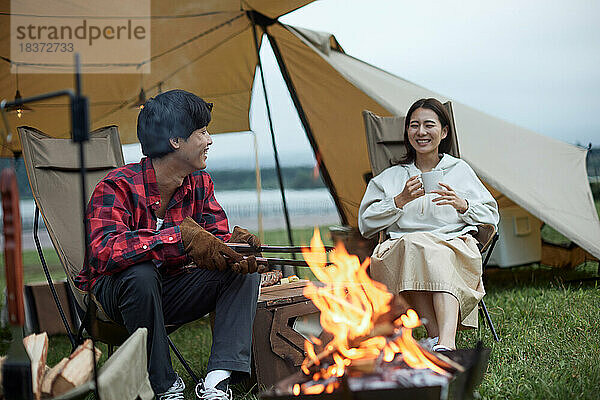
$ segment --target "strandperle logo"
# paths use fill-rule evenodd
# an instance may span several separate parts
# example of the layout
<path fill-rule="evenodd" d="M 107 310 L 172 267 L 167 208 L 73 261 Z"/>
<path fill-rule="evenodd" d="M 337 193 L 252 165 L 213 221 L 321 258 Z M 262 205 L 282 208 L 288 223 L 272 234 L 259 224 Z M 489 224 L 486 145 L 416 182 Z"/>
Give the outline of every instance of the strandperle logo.
<path fill-rule="evenodd" d="M 11 72 L 16 73 L 71 73 L 73 69 L 73 55 L 76 51 L 81 57 L 83 73 L 150 73 L 151 41 L 150 0 L 80 0 L 68 3 L 61 0 L 11 0 Z"/>
<path fill-rule="evenodd" d="M 26 40 L 59 41 L 78 39 L 87 40 L 90 47 L 96 41 L 100 39 L 111 40 L 142 40 L 146 39 L 147 32 L 145 27 L 141 25 L 132 23 L 132 20 L 127 20 L 125 24 L 116 26 L 110 25 L 98 25 L 89 23 L 85 18 L 82 23 L 74 27 L 70 25 L 53 26 L 51 25 L 38 25 L 30 24 L 26 26 L 16 26 L 17 40 Z"/>

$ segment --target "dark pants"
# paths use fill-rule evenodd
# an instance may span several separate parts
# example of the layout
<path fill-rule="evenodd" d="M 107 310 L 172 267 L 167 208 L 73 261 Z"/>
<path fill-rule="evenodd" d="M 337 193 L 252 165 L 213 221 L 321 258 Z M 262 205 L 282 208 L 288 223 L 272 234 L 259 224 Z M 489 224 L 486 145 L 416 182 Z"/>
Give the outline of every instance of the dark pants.
<path fill-rule="evenodd" d="M 179 325 L 198 319 L 212 311 L 216 311 L 212 347 L 207 370 L 223 369 L 233 371 L 232 380 L 250 373 L 252 330 L 257 301 L 260 280 L 258 274 L 243 275 L 230 271 L 211 271 L 203 269 L 192 269 L 188 272 L 169 277 L 162 277 L 152 261 L 132 266 L 116 274 L 99 278 L 93 288 L 94 294 L 101 304 L 109 317 L 125 325 L 130 334 L 140 327 L 146 327 L 148 331 L 148 366 L 150 381 L 155 393 L 162 393 L 169 389 L 176 379 L 176 375 L 172 367 L 165 325 Z"/>

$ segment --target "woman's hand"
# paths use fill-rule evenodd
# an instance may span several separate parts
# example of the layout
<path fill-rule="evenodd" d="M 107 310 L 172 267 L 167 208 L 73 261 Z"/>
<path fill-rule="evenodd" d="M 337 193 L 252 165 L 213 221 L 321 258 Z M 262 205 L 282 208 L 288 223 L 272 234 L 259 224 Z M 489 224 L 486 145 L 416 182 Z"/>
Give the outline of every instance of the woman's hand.
<path fill-rule="evenodd" d="M 425 192 L 422 184 L 418 176 L 414 176 L 408 179 L 402 192 L 395 197 L 394 201 L 397 208 L 403 208 L 404 205 L 417 198 L 424 196 Z"/>
<path fill-rule="evenodd" d="M 450 205 L 455 208 L 458 212 L 462 214 L 467 211 L 468 207 L 468 202 L 457 195 L 455 191 L 448 185 L 444 183 L 440 182 L 438 183 L 445 189 L 435 190 L 431 192 L 441 195 L 431 201 L 439 205 Z"/>

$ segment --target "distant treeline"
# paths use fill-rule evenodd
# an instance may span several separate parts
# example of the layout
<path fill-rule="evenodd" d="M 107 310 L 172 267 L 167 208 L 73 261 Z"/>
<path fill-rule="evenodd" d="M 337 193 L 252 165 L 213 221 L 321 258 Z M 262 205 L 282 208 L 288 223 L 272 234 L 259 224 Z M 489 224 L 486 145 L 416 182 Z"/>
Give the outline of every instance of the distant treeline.
<path fill-rule="evenodd" d="M 208 170 L 214 182 L 216 190 L 252 190 L 256 188 L 256 176 L 254 170 L 216 170 L 212 171 Z M 323 188 L 325 187 L 323 182 L 319 176 L 315 176 L 313 168 L 309 167 L 283 167 L 282 172 L 283 185 L 287 189 L 293 189 L 297 190 Z M 261 169 L 261 187 L 264 189 L 275 189 L 280 188 L 275 168 L 269 168 L 267 169 Z"/>
<path fill-rule="evenodd" d="M 586 164 L 587 168 L 588 176 L 595 176 L 600 177 L 600 147 L 594 147 L 588 153 Z"/>
<path fill-rule="evenodd" d="M 208 171 L 213 179 L 217 190 L 253 190 L 256 186 L 255 170 L 209 170 Z M 285 188 L 298 190 L 307 189 L 324 188 L 325 186 L 320 176 L 315 177 L 313 167 L 286 167 L 282 169 L 283 180 Z M 20 194 L 20 198 L 31 198 L 32 196 L 28 181 L 24 164 L 22 158 L 16 159 L 0 158 L 0 169 L 14 165 L 17 175 Z M 600 147 L 595 147 L 588 153 L 587 162 L 587 166 L 588 176 L 600 176 Z M 275 169 L 273 168 L 266 168 L 261 170 L 262 189 L 275 189 L 279 187 Z M 591 184 L 592 192 L 595 199 L 600 199 L 600 182 L 596 181 Z"/>
<path fill-rule="evenodd" d="M 254 190 L 256 186 L 255 170 L 208 170 L 215 184 L 216 190 Z M 282 174 L 285 188 L 298 190 L 307 189 L 323 188 L 325 187 L 320 177 L 315 177 L 314 172 L 312 167 L 286 167 L 282 169 Z M 24 164 L 22 157 L 13 161 L 13 159 L 0 158 L 0 170 L 7 167 L 14 166 L 16 171 L 20 195 L 20 198 L 31 198 L 32 194 L 30 189 Z M 261 169 L 261 180 L 263 189 L 274 189 L 279 188 L 276 172 L 274 168 Z"/>
<path fill-rule="evenodd" d="M 591 182 L 590 185 L 594 199 L 597 201 L 600 200 L 600 147 L 593 147 L 588 153 L 586 164 L 587 168 L 588 176 L 593 177 L 597 180 Z"/>
<path fill-rule="evenodd" d="M 24 163 L 22 158 L 12 159 L 14 158 L 0 158 L 0 170 L 1 170 L 7 167 L 14 167 L 16 172 L 20 198 L 33 198 L 31 191 L 28 180 Z"/>

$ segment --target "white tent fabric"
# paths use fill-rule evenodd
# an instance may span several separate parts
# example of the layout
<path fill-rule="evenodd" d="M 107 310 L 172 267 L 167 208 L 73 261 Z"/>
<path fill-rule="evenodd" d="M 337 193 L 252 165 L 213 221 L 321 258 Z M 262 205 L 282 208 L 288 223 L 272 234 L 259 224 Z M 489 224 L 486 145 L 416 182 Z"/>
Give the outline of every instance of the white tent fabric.
<path fill-rule="evenodd" d="M 293 27 L 273 27 L 270 32 L 277 41 L 308 120 L 322 161 L 331 176 L 335 192 L 341 200 L 349 224 L 356 226 L 357 209 L 365 188 L 363 173 L 370 171 L 361 113 L 364 108 L 383 115 L 403 115 L 415 100 L 425 97 L 435 97 L 443 101 L 451 100 L 345 54 L 332 35 Z M 453 101 L 461 155 L 484 181 L 535 216 L 553 227 L 596 257 L 600 257 L 600 224 L 587 178 L 585 162 L 586 150 L 538 134 Z"/>

